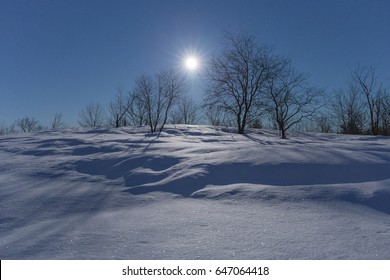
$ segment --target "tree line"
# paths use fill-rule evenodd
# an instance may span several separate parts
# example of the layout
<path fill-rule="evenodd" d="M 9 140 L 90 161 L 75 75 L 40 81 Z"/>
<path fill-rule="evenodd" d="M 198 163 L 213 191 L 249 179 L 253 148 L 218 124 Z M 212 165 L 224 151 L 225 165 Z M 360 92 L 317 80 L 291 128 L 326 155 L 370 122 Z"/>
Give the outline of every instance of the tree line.
<path fill-rule="evenodd" d="M 162 70 L 153 75 L 142 74 L 134 80 L 134 87 L 127 91 L 119 89 L 111 102 L 105 107 L 98 103 L 90 103 L 79 114 L 78 124 L 82 127 L 103 127 L 148 126 L 152 133 L 161 132 L 167 123 L 184 124 L 208 123 L 217 126 L 236 127 L 238 133 L 243 135 L 248 127 L 256 128 L 269 127 L 279 130 L 281 138 L 286 138 L 289 130 L 298 130 L 355 134 L 390 135 L 390 93 L 379 79 L 373 66 L 358 66 L 351 71 L 351 76 L 346 87 L 332 92 L 310 85 L 308 75 L 297 70 L 290 59 L 276 54 L 271 46 L 259 43 L 253 35 L 243 31 L 236 34 L 224 33 L 221 51 L 210 58 L 202 75 L 206 86 L 203 102 L 195 102 L 187 93 L 189 88 L 185 75 L 173 68 Z M 18 120 L 11 127 L 0 126 L 0 133 L 37 131 L 44 128 L 33 118 L 26 117 Z M 62 115 L 57 113 L 48 128 L 57 129 L 66 127 L 62 119 Z"/>
<path fill-rule="evenodd" d="M 0 134 L 8 134 L 24 132 L 31 132 L 45 130 L 57 130 L 64 129 L 68 127 L 64 122 L 63 117 L 61 113 L 56 113 L 53 118 L 50 122 L 49 127 L 42 124 L 37 120 L 33 117 L 26 116 L 22 118 L 17 119 L 14 123 L 9 126 L 7 126 L 2 123 L 0 125 Z"/>
<path fill-rule="evenodd" d="M 225 34 L 221 53 L 211 58 L 206 73 L 208 84 L 206 106 L 207 110 L 206 114 L 211 122 L 216 125 L 226 124 L 237 127 L 237 132 L 243 134 L 247 126 L 255 125 L 261 127 L 263 123 L 280 131 L 281 138 L 287 138 L 287 131 L 292 129 L 349 134 L 390 135 L 390 94 L 379 80 L 374 67 L 370 66 L 366 67 L 358 66 L 351 73 L 351 77 L 347 88 L 329 92 L 309 84 L 307 75 L 296 70 L 290 59 L 274 54 L 273 49 L 266 45 L 259 44 L 254 36 L 244 32 L 237 34 Z"/>

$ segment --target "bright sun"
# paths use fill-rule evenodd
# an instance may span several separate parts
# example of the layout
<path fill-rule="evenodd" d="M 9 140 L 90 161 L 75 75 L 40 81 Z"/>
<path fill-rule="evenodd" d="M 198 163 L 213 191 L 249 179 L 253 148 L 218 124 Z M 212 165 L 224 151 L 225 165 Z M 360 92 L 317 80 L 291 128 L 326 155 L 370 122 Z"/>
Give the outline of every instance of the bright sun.
<path fill-rule="evenodd" d="M 193 71 L 195 71 L 198 67 L 199 66 L 199 62 L 197 58 L 198 57 L 193 56 L 189 56 L 185 59 L 184 64 L 185 62 L 185 66 L 188 70 Z"/>

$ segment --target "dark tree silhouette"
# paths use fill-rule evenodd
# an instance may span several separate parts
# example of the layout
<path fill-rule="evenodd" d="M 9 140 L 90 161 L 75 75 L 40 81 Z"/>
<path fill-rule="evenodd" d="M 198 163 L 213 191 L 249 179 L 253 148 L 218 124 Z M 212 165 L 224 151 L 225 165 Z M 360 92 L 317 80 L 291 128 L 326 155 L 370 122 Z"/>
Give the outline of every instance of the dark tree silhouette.
<path fill-rule="evenodd" d="M 158 130 L 161 132 L 167 121 L 174 104 L 177 102 L 187 89 L 187 85 L 185 77 L 173 69 L 169 69 L 167 70 L 162 70 L 153 77 L 142 75 L 137 79 L 133 97 L 135 102 L 144 106 L 147 118 L 147 122 L 149 125 L 152 133 Z"/>
<path fill-rule="evenodd" d="M 264 85 L 269 76 L 270 66 L 271 48 L 257 43 L 254 36 L 242 32 L 236 35 L 229 33 L 225 33 L 223 44 L 223 50 L 218 56 L 214 56 L 210 61 L 206 71 L 206 77 L 209 84 L 205 101 L 206 105 L 225 112 L 233 117 L 237 126 L 238 133 L 243 134 L 245 131 L 245 127 L 264 113 L 263 108 L 259 105 L 262 101 Z"/>
<path fill-rule="evenodd" d="M 272 120 L 276 123 L 281 135 L 282 140 L 287 138 L 286 133 L 289 129 L 303 120 L 309 118 L 314 117 L 316 112 L 325 105 L 323 100 L 322 91 L 316 88 L 307 86 L 307 77 L 293 69 L 290 60 L 278 58 L 273 64 L 272 71 L 266 83 L 266 89 L 265 94 L 267 102 L 268 113 L 270 114 Z"/>
<path fill-rule="evenodd" d="M 365 111 L 364 106 L 357 89 L 353 84 L 350 84 L 348 90 L 346 94 L 342 91 L 337 92 L 335 96 L 334 101 L 332 105 L 334 114 L 339 124 L 340 132 L 344 134 L 362 134 L 364 130 L 364 125 Z"/>
<path fill-rule="evenodd" d="M 356 70 L 352 71 L 352 82 L 355 83 L 355 87 L 360 90 L 360 91 L 365 97 L 368 110 L 370 129 L 371 134 L 378 135 L 381 131 L 380 127 L 381 123 L 382 111 L 384 110 L 383 95 L 382 87 L 379 83 L 377 77 L 376 72 L 374 67 L 362 67 L 358 66 Z"/>

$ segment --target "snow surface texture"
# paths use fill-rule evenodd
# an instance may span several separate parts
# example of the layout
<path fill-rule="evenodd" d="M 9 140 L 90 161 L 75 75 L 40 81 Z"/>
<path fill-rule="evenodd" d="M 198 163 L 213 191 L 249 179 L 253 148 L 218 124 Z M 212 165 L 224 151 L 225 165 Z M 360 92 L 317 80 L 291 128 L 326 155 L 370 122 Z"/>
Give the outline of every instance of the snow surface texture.
<path fill-rule="evenodd" d="M 276 131 L 254 130 L 244 136 L 206 126 L 169 126 L 159 136 L 148 134 L 147 128 L 130 128 L 106 130 L 71 130 L 0 136 L 0 259 L 390 259 L 390 137 L 352 136 L 329 134 L 291 134 L 290 140 L 280 140 Z"/>

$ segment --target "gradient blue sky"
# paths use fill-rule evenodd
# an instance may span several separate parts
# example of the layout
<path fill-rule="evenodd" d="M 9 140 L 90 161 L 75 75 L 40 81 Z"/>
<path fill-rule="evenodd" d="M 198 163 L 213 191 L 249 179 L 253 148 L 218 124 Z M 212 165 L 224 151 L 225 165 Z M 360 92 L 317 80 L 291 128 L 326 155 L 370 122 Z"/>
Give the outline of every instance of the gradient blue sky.
<path fill-rule="evenodd" d="M 350 70 L 358 64 L 375 66 L 386 87 L 390 85 L 390 1 L 384 0 L 294 0 L 289 1 L 273 0 L 208 0 L 187 1 L 183 0 L 122 0 L 0 0 L 0 123 L 11 124 L 15 119 L 30 115 L 47 125 L 56 112 L 62 112 L 66 124 L 77 125 L 78 112 L 90 102 L 99 102 L 105 105 L 113 98 L 118 87 L 131 88 L 134 80 L 140 73 L 151 74 L 167 66 L 180 67 L 184 53 L 195 52 L 202 56 L 203 62 L 207 64 L 207 57 L 219 50 L 222 30 L 235 32 L 242 28 L 255 35 L 260 42 L 275 45 L 275 53 L 291 57 L 299 71 L 309 73 L 311 84 L 331 90 L 342 87 L 349 78 Z M 202 94 L 202 80 L 193 76 L 190 93 L 197 98 Z"/>

